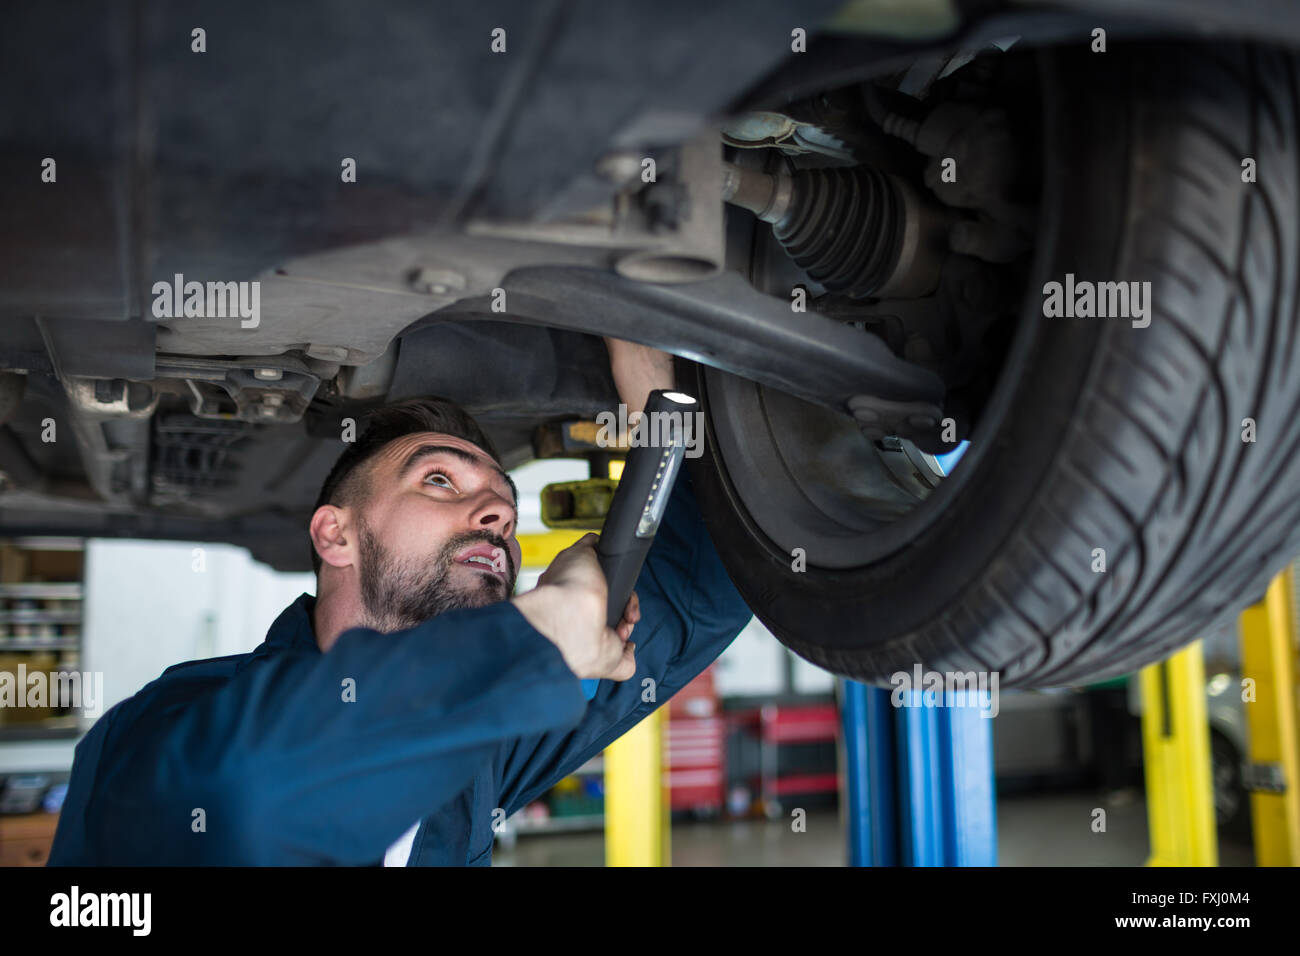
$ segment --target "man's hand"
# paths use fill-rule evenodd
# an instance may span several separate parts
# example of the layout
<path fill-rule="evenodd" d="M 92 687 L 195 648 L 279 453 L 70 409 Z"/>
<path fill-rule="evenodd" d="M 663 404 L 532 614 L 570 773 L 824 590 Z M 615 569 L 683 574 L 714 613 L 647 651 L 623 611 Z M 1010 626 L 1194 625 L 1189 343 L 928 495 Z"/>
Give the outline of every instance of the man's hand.
<path fill-rule="evenodd" d="M 567 665 L 579 678 L 625 680 L 635 676 L 635 644 L 629 641 L 635 623 L 640 619 L 639 602 L 635 592 L 631 597 L 616 631 L 606 626 L 607 586 L 595 552 L 596 534 L 590 533 L 559 553 L 541 577 L 535 589 L 511 599 L 529 623 L 559 649 Z"/>
<path fill-rule="evenodd" d="M 605 337 L 604 341 L 609 352 L 611 372 L 621 401 L 627 406 L 629 418 L 642 411 L 649 393 L 657 389 L 670 390 L 676 388 L 672 355 L 651 347 L 615 338 Z"/>

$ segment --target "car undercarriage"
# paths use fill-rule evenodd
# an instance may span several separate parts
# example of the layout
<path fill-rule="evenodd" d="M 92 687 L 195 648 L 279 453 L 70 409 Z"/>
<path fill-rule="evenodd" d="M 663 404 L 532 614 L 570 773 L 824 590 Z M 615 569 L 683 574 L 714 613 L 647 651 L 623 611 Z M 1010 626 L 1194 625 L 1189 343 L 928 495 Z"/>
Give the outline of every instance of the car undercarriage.
<path fill-rule="evenodd" d="M 430 393 L 456 400 L 481 422 L 511 468 L 538 456 L 545 427 L 594 417 L 617 403 L 601 337 L 638 340 L 678 356 L 679 385 L 700 395 L 709 414 L 702 497 L 718 549 L 755 613 L 794 650 L 837 672 L 875 681 L 912 661 L 1004 670 L 1004 684 L 1067 682 L 1122 672 L 1193 637 L 1188 621 L 1162 619 L 1143 576 L 1193 579 L 1223 555 L 1196 619 L 1231 614 L 1299 544 L 1277 508 L 1264 508 L 1277 531 L 1246 554 L 1198 544 L 1200 507 L 1183 504 L 1176 522 L 1154 498 L 1171 482 L 1196 483 L 1176 460 L 1197 426 L 1161 431 L 1192 372 L 1138 322 L 1048 314 L 1039 291 L 1049 281 L 1152 282 L 1155 332 L 1221 298 L 1180 245 L 1194 224 L 1140 234 L 1137 215 L 1194 207 L 1199 222 L 1246 216 L 1236 177 L 1193 171 L 1202 199 L 1173 200 L 1143 178 L 1156 165 L 1177 172 L 1197 163 L 1164 117 L 1221 109 L 1225 121 L 1257 107 L 1281 125 L 1287 58 L 1281 3 L 1227 16 L 1212 3 L 1007 2 L 976 11 L 938 0 L 891 19 L 873 2 L 729 5 L 648 10 L 559 1 L 435 15 L 408 3 L 377 20 L 344 4 L 273 8 L 148 3 L 59 14 L 19 4 L 0 43 L 14 97 L 0 131 L 0 525 L 8 532 L 230 541 L 284 571 L 306 568 L 305 523 L 345 431 L 382 403 Z M 1260 385 L 1253 406 L 1224 398 L 1221 418 L 1280 421 L 1295 408 L 1291 392 L 1265 409 Z M 1195 85 L 1202 55 L 1242 82 L 1236 103 Z M 1284 303 L 1245 295 L 1246 305 L 1283 322 Z M 1289 127 L 1270 144 L 1284 159 L 1296 145 Z M 1111 555 L 1109 578 L 1088 564 L 1097 548 Z M 1087 429 L 1116 436 L 1109 450 L 1093 448 Z M 1128 409 L 1127 418 L 1090 411 L 1093 401 Z M 1100 503 L 1064 508 L 1069 495 L 1095 493 Z M 937 459 L 960 448 L 967 453 L 951 473 Z M 1201 47 L 1208 33 L 1241 54 Z M 1149 375 L 1122 377 L 1121 357 Z M 800 550 L 814 573 L 790 570 Z"/>

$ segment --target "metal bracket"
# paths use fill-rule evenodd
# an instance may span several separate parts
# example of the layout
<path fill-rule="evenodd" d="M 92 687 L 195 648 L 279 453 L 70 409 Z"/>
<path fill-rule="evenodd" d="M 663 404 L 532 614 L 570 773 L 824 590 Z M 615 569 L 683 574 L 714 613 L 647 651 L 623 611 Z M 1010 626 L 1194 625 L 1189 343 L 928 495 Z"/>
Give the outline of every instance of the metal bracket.
<path fill-rule="evenodd" d="M 192 395 L 191 410 L 195 417 L 220 420 L 234 418 L 248 422 L 291 424 L 301 419 L 320 384 L 320 377 L 305 364 L 288 356 L 248 359 L 237 362 L 177 355 L 158 355 L 157 374 L 160 378 L 174 378 L 187 382 Z M 234 413 L 223 409 L 219 397 L 222 393 L 235 405 Z"/>
<path fill-rule="evenodd" d="M 869 395 L 857 395 L 849 400 L 848 406 L 864 434 L 876 440 L 890 436 L 911 439 L 924 437 L 938 426 L 942 412 L 938 405 L 922 401 L 892 401 Z"/>
<path fill-rule="evenodd" d="M 1242 771 L 1242 780 L 1243 786 L 1247 791 L 1269 793 L 1285 793 L 1287 789 L 1284 769 L 1280 764 L 1272 763 L 1253 763 L 1245 766 Z"/>

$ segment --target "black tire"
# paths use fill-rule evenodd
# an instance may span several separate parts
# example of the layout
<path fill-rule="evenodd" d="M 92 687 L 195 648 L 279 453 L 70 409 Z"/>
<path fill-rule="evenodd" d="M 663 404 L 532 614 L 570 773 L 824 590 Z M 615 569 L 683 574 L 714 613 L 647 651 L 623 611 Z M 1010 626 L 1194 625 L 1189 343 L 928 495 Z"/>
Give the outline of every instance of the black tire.
<path fill-rule="evenodd" d="M 1251 838 L 1251 824 L 1249 792 L 1245 788 L 1241 773 L 1242 755 L 1228 738 L 1218 731 L 1211 731 L 1211 763 L 1216 821 L 1216 826 L 1222 834 L 1239 842 L 1249 842 Z"/>
<path fill-rule="evenodd" d="M 739 493 L 724 451 L 754 436 L 731 434 L 712 405 L 726 376 L 696 366 L 694 383 L 711 413 L 704 456 L 694 462 L 696 486 L 720 553 L 753 611 L 790 649 L 833 672 L 878 684 L 918 663 L 937 671 L 998 671 L 1002 686 L 1057 686 L 1108 678 L 1157 660 L 1239 610 L 1300 547 L 1300 335 L 1300 234 L 1300 72 L 1292 53 L 1225 43 L 1142 45 L 1095 55 L 1086 48 L 1041 52 L 1044 129 L 1043 202 L 1031 281 L 1006 368 L 971 445 L 955 472 L 908 517 L 906 541 L 860 567 L 820 566 L 811 550 L 803 574 L 792 569 L 790 541 L 776 542 L 763 530 L 763 511 L 790 504 Z M 1121 319 L 1044 318 L 1042 284 L 1068 274 L 1097 281 L 1151 281 L 1152 319 L 1145 329 Z M 1258 182 L 1242 182 L 1245 158 L 1256 160 Z M 1093 549 L 1105 549 L 1106 572 L 1093 572 Z M 1255 420 L 1256 442 L 1241 440 L 1245 418 Z M 763 418 L 763 391 L 754 386 L 754 416 Z"/>

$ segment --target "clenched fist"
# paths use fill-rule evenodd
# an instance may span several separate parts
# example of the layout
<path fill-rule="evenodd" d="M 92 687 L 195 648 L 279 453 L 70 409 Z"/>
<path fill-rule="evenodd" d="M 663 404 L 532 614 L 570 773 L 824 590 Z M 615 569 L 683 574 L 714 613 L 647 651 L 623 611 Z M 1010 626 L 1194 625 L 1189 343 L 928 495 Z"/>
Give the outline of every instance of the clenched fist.
<path fill-rule="evenodd" d="M 559 649 L 567 665 L 579 678 L 625 680 L 635 676 L 634 644 L 629 640 L 634 626 L 640 617 L 638 596 L 632 593 L 617 629 L 606 627 L 607 585 L 595 552 L 596 534 L 590 533 L 559 553 L 541 576 L 535 589 L 511 599 L 529 623 Z"/>

